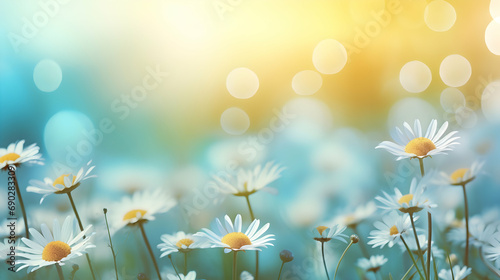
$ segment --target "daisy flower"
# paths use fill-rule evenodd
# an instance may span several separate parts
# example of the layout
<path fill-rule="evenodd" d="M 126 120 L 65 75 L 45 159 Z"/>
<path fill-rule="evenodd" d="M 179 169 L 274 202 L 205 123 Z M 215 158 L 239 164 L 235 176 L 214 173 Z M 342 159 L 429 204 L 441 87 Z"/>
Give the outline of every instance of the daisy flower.
<path fill-rule="evenodd" d="M 445 280 L 461 280 L 465 278 L 469 275 L 471 274 L 471 268 L 469 268 L 465 266 L 461 268 L 457 265 L 456 264 L 453 268 L 453 276 L 450 269 L 442 269 L 439 273 L 439 278 Z"/>
<path fill-rule="evenodd" d="M 205 243 L 198 237 L 196 237 L 191 234 L 187 234 L 181 231 L 180 231 L 172 235 L 166 234 L 161 235 L 161 240 L 164 242 L 157 245 L 161 252 L 164 252 L 160 255 L 160 259 L 161 258 L 175 252 L 181 252 L 185 253 L 191 250 L 199 248 L 206 248 Z"/>
<path fill-rule="evenodd" d="M 448 127 L 448 122 L 445 122 L 437 132 L 437 120 L 432 120 L 424 136 L 422 129 L 419 119 L 415 119 L 413 130 L 407 122 L 403 122 L 403 130 L 397 127 L 390 133 L 395 142 L 387 141 L 381 142 L 376 148 L 381 148 L 385 149 L 392 154 L 398 156 L 397 160 L 408 158 L 417 158 L 422 159 L 426 157 L 441 154 L 451 150 L 453 146 L 459 143 L 454 141 L 460 138 L 458 137 L 453 137 L 458 131 L 453 131 L 442 137 Z"/>
<path fill-rule="evenodd" d="M 365 271 L 370 271 L 374 273 L 375 273 L 389 260 L 382 255 L 374 255 L 369 258 L 370 259 L 364 258 L 359 258 L 356 265 Z"/>
<path fill-rule="evenodd" d="M 384 197 L 378 196 L 374 198 L 384 204 L 378 207 L 382 209 L 391 210 L 398 210 L 404 213 L 413 213 L 418 212 L 426 208 L 432 208 L 437 206 L 430 202 L 425 195 L 426 185 L 422 179 L 418 185 L 417 183 L 417 179 L 413 177 L 410 187 L 409 194 L 404 195 L 396 188 L 394 189 L 395 195 L 390 195 L 383 191 Z"/>
<path fill-rule="evenodd" d="M 146 190 L 134 193 L 131 197 L 127 196 L 122 199 L 122 201 L 109 208 L 110 221 L 113 221 L 113 229 L 116 231 L 126 226 L 131 226 L 141 222 L 155 220 L 155 215 L 166 212 L 176 205 L 176 201 L 170 198 L 159 189 L 152 191 Z"/>
<path fill-rule="evenodd" d="M 0 170 L 6 170 L 9 165 L 13 165 L 18 166 L 23 163 L 38 164 L 43 165 L 43 160 L 39 151 L 40 148 L 35 144 L 31 144 L 29 147 L 23 148 L 25 141 L 26 140 L 22 140 L 16 143 L 12 143 L 6 148 L 0 148 Z"/>
<path fill-rule="evenodd" d="M 323 226 L 317 226 L 313 232 L 313 239 L 320 242 L 327 242 L 333 239 L 334 239 L 347 243 L 347 241 L 343 238 L 347 238 L 347 235 L 343 234 L 343 233 L 346 229 L 345 225 L 343 227 L 339 225 L 335 225 L 331 227 Z"/>
<path fill-rule="evenodd" d="M 274 246 L 269 242 L 275 240 L 273 234 L 263 235 L 269 227 L 269 223 L 266 224 L 261 228 L 259 230 L 260 220 L 255 219 L 244 233 L 242 231 L 242 219 L 240 214 L 238 214 L 235 219 L 234 226 L 229 216 L 225 214 L 225 228 L 217 217 L 216 222 L 217 233 L 209 229 L 203 228 L 202 231 L 194 235 L 206 239 L 210 244 L 212 248 L 220 247 L 224 248 L 224 252 L 228 253 L 232 251 L 237 251 L 256 250 L 261 251 L 261 248 L 267 248 L 267 246 Z"/>
<path fill-rule="evenodd" d="M 240 275 L 240 280 L 254 280 L 254 278 L 252 274 L 251 274 L 247 271 L 243 271 Z"/>
<path fill-rule="evenodd" d="M 374 248 L 378 247 L 383 248 L 387 243 L 389 247 L 392 247 L 400 236 L 407 234 L 411 229 L 411 221 L 409 215 L 399 215 L 397 212 L 393 211 L 387 215 L 383 216 L 382 221 L 377 221 L 373 224 L 377 230 L 372 230 L 368 238 L 371 239 L 367 244 L 372 246 Z"/>
<path fill-rule="evenodd" d="M 180 280 L 196 280 L 196 273 L 195 271 L 191 271 L 185 275 L 180 273 L 178 277 L 177 274 L 168 274 L 167 277 L 168 280 L 179 280 L 179 276 L 180 278 Z"/>
<path fill-rule="evenodd" d="M 490 237 L 487 243 L 488 244 L 483 247 L 483 251 L 485 254 L 487 259 L 494 262 L 496 267 L 500 269 L 500 227 L 498 227 L 496 232 Z"/>
<path fill-rule="evenodd" d="M 484 162 L 475 161 L 469 168 L 460 168 L 456 170 L 450 174 L 443 172 L 440 173 L 440 177 L 439 182 L 444 185 L 450 185 L 459 186 L 464 185 L 474 180 L 484 166 Z"/>
<path fill-rule="evenodd" d="M 469 242 L 472 246 L 479 247 L 485 245 L 493 234 L 498 223 L 487 225 L 480 216 L 473 216 L 469 221 Z M 461 223 L 461 227 L 452 229 L 448 232 L 447 236 L 449 241 L 450 241 L 455 245 L 459 245 L 465 248 L 466 244 L 465 236 L 466 238 L 466 232 L 465 223 Z"/>
<path fill-rule="evenodd" d="M 266 187 L 271 183 L 280 178 L 281 172 L 285 169 L 279 165 L 269 161 L 263 168 L 260 164 L 252 170 L 240 169 L 234 178 L 231 178 L 227 181 L 217 176 L 213 176 L 213 178 L 222 192 L 232 194 L 236 196 L 248 196 Z"/>
<path fill-rule="evenodd" d="M 40 205 L 47 195 L 54 194 L 63 194 L 71 192 L 79 186 L 81 182 L 90 178 L 97 177 L 96 175 L 90 175 L 90 173 L 94 168 L 96 166 L 90 166 L 92 161 L 89 161 L 86 166 L 81 168 L 76 175 L 70 174 L 64 174 L 53 180 L 50 178 L 45 178 L 44 181 L 30 180 L 30 186 L 28 186 L 26 190 L 30 192 L 41 194 L 43 195 L 40 201 Z"/>
<path fill-rule="evenodd" d="M 418 255 L 418 250 L 417 243 L 416 243 L 414 235 L 409 235 L 406 241 L 407 241 L 407 245 L 409 248 L 413 253 Z M 437 258 L 442 259 L 444 258 L 444 251 L 440 249 L 434 245 L 434 241 L 432 241 L 431 244 L 431 257 L 433 256 Z M 419 244 L 421 245 L 421 249 L 424 254 L 427 250 L 428 242 L 427 236 L 424 234 L 419 234 L 418 236 Z M 407 250 L 403 242 L 398 242 L 399 245 L 402 251 L 403 252 L 408 251 Z"/>
<path fill-rule="evenodd" d="M 16 271 L 26 268 L 28 273 L 32 272 L 43 267 L 55 264 L 64 265 L 67 261 L 85 254 L 87 249 L 96 247 L 89 242 L 94 232 L 90 233 L 91 225 L 82 231 L 76 230 L 76 219 L 68 216 L 61 227 L 57 219 L 54 219 L 52 233 L 45 223 L 41 225 L 41 233 L 33 228 L 29 229 L 32 235 L 32 239 L 22 238 L 22 242 L 28 247 L 22 246 L 15 248 L 21 252 L 16 255 L 25 259 L 16 261 L 21 265 Z"/>
<path fill-rule="evenodd" d="M 355 210 L 349 213 L 335 217 L 332 222 L 332 224 L 337 224 L 346 226 L 352 228 L 354 228 L 362 222 L 371 217 L 376 210 L 376 205 L 372 200 L 366 204 L 358 206 Z"/>

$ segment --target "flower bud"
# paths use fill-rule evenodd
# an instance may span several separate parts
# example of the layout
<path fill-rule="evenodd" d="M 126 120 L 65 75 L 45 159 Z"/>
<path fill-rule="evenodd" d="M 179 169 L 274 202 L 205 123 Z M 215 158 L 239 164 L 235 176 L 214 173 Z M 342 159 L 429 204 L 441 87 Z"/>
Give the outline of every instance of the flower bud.
<path fill-rule="evenodd" d="M 353 244 L 354 242 L 354 244 L 359 242 L 359 237 L 356 235 L 354 234 L 350 236 L 350 239 Z"/>
<path fill-rule="evenodd" d="M 287 250 L 282 250 L 280 253 L 280 258 L 284 263 L 289 262 L 291 262 L 294 258 L 293 253 L 291 251 Z"/>

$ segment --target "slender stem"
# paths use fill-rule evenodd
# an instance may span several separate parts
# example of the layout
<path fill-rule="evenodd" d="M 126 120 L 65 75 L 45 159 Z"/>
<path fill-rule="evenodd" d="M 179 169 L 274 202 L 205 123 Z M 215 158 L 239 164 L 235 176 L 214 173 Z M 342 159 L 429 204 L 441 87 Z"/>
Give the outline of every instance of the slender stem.
<path fill-rule="evenodd" d="M 322 246 L 322 257 L 325 270 L 326 274 L 328 280 L 330 280 L 327 267 L 324 253 L 324 243 L 326 242 L 321 242 Z"/>
<path fill-rule="evenodd" d="M 232 279 L 235 280 L 237 280 L 237 251 L 234 251 L 233 256 L 233 275 Z"/>
<path fill-rule="evenodd" d="M 466 228 L 466 239 L 465 254 L 464 265 L 467 266 L 468 266 L 469 249 L 469 214 L 467 197 L 466 190 L 466 184 L 464 184 L 462 185 L 464 197 L 465 216 Z"/>
<path fill-rule="evenodd" d="M 138 222 L 139 227 L 141 231 L 143 238 L 152 260 L 156 271 L 159 279 L 160 280 L 162 279 L 161 276 L 158 266 L 151 247 L 146 234 L 143 226 L 143 222 Z"/>
<path fill-rule="evenodd" d="M 110 243 L 110 246 L 113 258 L 115 271 L 116 277 L 117 280 L 119 279 L 117 268 L 117 264 L 116 255 L 113 247 L 112 240 L 110 233 L 108 222 L 106 214 L 107 214 L 107 210 L 105 207 L 103 210 L 104 213 L 107 230 Z"/>
<path fill-rule="evenodd" d="M 354 241 L 351 241 L 344 251 L 340 258 L 334 274 L 334 280 L 336 279 L 336 275 L 339 268 L 341 262 L 344 256 L 350 247 L 352 246 L 353 242 Z"/>
<path fill-rule="evenodd" d="M 280 280 L 281 275 L 283 267 L 284 267 L 285 262 L 282 262 L 282 264 L 279 272 L 278 279 L 276 280 Z"/>
<path fill-rule="evenodd" d="M 27 217 L 24 204 L 21 193 L 18 183 L 17 179 L 17 175 L 15 174 L 15 170 L 16 170 L 15 166 L 9 166 L 9 171 L 14 172 L 14 177 L 13 175 L 15 187 L 17 195 L 22 212 L 25 228 L 25 234 L 27 239 L 29 239 L 29 230 Z"/>
<path fill-rule="evenodd" d="M 57 263 L 55 264 L 58 274 L 60 280 L 64 280 L 64 277 L 63 272 L 61 266 Z"/>
<path fill-rule="evenodd" d="M 369 259 L 370 255 L 364 243 L 362 238 L 361 237 L 358 243 L 361 250 L 365 258 Z M 352 227 L 354 234 L 358 235 L 356 236 L 361 236 L 358 231 L 357 228 L 357 226 L 353 226 L 355 227 Z"/>
<path fill-rule="evenodd" d="M 403 276 L 401 279 L 402 280 L 404 280 L 408 275 L 413 268 L 414 266 L 415 268 L 415 263 L 412 264 L 412 265 Z"/>
<path fill-rule="evenodd" d="M 184 274 L 186 277 L 187 273 L 187 252 L 183 252 L 184 256 Z"/>
<path fill-rule="evenodd" d="M 421 172 L 421 176 L 424 177 L 425 173 L 424 169 L 423 158 L 419 158 L 420 168 Z"/>
<path fill-rule="evenodd" d="M 413 213 L 409 212 L 411 213 L 409 213 L 412 226 L 415 239 L 418 251 L 419 257 L 421 260 L 422 266 L 422 270 L 423 270 L 425 275 L 427 275 L 426 271 L 425 262 L 424 264 L 423 254 L 419 241 L 416 229 L 414 222 Z"/>
<path fill-rule="evenodd" d="M 432 239 L 432 216 L 430 212 L 428 212 L 428 230 L 427 249 L 427 279 L 430 279 L 430 271 L 431 257 Z"/>
<path fill-rule="evenodd" d="M 82 223 L 75 205 L 74 201 L 72 197 L 71 192 L 67 192 L 68 197 L 70 201 L 72 208 L 77 219 L 80 230 L 83 231 L 84 229 Z M 96 280 L 95 276 L 91 262 L 90 258 L 88 254 L 86 254 L 86 256 L 89 266 L 93 279 Z M 84 240 L 86 237 L 87 236 L 83 236 Z"/>
<path fill-rule="evenodd" d="M 454 274 L 451 260 L 448 254 L 448 262 L 450 266 L 451 275 L 453 280 L 455 279 L 454 276 Z"/>
<path fill-rule="evenodd" d="M 176 274 L 180 280 L 181 280 L 181 278 L 173 262 L 171 255 L 168 255 L 168 257 L 170 260 L 172 266 Z"/>
<path fill-rule="evenodd" d="M 258 280 L 259 270 L 259 251 L 255 251 L 256 255 L 255 264 L 256 262 L 255 273 L 255 280 Z M 249 198 L 249 195 L 247 195 L 245 196 L 247 204 L 249 209 L 250 215 L 252 222 L 256 219 L 255 218 L 251 205 Z"/>
<path fill-rule="evenodd" d="M 400 237 L 408 252 L 408 253 L 410 256 L 415 267 L 421 278 L 421 279 L 425 279 L 420 270 L 414 258 L 412 253 L 403 237 L 404 236 L 400 236 Z M 419 258 L 421 257 L 420 255 Z"/>

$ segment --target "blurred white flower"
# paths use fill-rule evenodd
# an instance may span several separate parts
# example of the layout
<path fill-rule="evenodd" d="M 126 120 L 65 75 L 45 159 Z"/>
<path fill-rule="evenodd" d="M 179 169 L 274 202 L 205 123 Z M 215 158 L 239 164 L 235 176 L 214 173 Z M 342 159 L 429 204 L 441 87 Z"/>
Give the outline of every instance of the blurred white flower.
<path fill-rule="evenodd" d="M 375 273 L 389 260 L 382 255 L 371 255 L 369 259 L 365 258 L 359 258 L 356 265 L 365 271 L 370 271 Z"/>
<path fill-rule="evenodd" d="M 495 233 L 491 235 L 489 239 L 488 238 L 487 243 L 483 248 L 483 252 L 484 252 L 487 259 L 494 262 L 496 267 L 500 269 L 500 226 L 497 228 Z"/>
<path fill-rule="evenodd" d="M 417 179 L 413 177 L 410 187 L 409 194 L 404 195 L 400 192 L 398 188 L 394 188 L 395 195 L 390 195 L 383 191 L 384 197 L 378 196 L 374 198 L 384 204 L 378 207 L 382 209 L 389 210 L 398 210 L 404 213 L 415 213 L 427 208 L 427 209 L 432 208 L 437 206 L 429 201 L 428 197 L 425 193 L 426 188 L 426 184 L 423 179 L 417 185 Z"/>
<path fill-rule="evenodd" d="M 158 247 L 162 253 L 159 258 L 161 258 L 175 252 L 182 252 L 184 253 L 194 249 L 200 248 L 204 248 L 208 247 L 206 243 L 202 241 L 199 237 L 194 236 L 191 234 L 187 234 L 182 231 L 180 231 L 172 235 L 166 234 L 161 235 L 161 240 L 164 242 L 157 245 L 157 249 Z"/>
<path fill-rule="evenodd" d="M 342 215 L 338 215 L 332 220 L 331 224 L 337 224 L 349 227 L 356 227 L 356 226 L 372 216 L 376 210 L 376 204 L 372 201 L 367 202 L 369 203 L 359 205 L 355 210 Z"/>
<path fill-rule="evenodd" d="M 463 185 L 473 181 L 480 172 L 484 165 L 484 162 L 474 161 L 470 168 L 460 168 L 456 170 L 450 174 L 443 172 L 440 173 L 440 176 L 437 182 L 443 185 Z"/>
<path fill-rule="evenodd" d="M 348 236 L 342 233 L 346 230 L 346 226 L 335 225 L 330 227 L 324 226 L 317 226 L 313 232 L 313 239 L 320 242 L 327 242 L 333 239 L 335 239 L 346 243 L 348 242 L 344 239 Z"/>
<path fill-rule="evenodd" d="M 461 268 L 457 265 L 456 264 L 453 268 L 453 276 L 450 269 L 442 269 L 439 273 L 439 278 L 445 280 L 461 280 L 471 274 L 471 268 L 469 268 L 465 266 Z"/>

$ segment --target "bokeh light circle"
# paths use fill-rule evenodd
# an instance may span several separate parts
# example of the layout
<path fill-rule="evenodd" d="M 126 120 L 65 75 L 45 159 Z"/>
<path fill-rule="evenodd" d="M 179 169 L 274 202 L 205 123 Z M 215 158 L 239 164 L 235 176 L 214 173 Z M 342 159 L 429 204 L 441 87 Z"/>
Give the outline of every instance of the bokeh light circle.
<path fill-rule="evenodd" d="M 443 0 L 434 0 L 427 5 L 424 12 L 424 20 L 427 26 L 432 30 L 438 32 L 443 32 L 449 30 L 454 24 L 456 20 L 456 12 L 453 6 L 449 3 Z"/>
<path fill-rule="evenodd" d="M 58 89 L 62 81 L 62 72 L 61 68 L 57 62 L 48 59 L 44 59 L 39 62 L 35 67 L 33 73 L 33 79 L 35 84 L 38 89 L 44 92 L 52 92 Z"/>
<path fill-rule="evenodd" d="M 69 111 L 61 111 L 53 115 L 46 124 L 44 130 L 44 143 L 47 151 L 51 158 L 68 166 L 73 166 L 80 160 L 82 165 L 92 152 L 97 143 L 103 140 L 95 131 L 92 121 L 84 114 L 80 112 L 68 110 Z"/>
<path fill-rule="evenodd" d="M 485 32 L 485 41 L 486 45 L 490 52 L 491 52 L 496 55 L 500 55 L 500 23 L 495 20 L 493 20 L 488 25 Z"/>
<path fill-rule="evenodd" d="M 229 134 L 234 135 L 241 135 L 247 131 L 250 125 L 250 121 L 249 117 L 245 111 L 236 107 L 232 107 L 225 110 L 222 114 L 220 120 L 221 126 L 223 130 Z"/>
<path fill-rule="evenodd" d="M 494 81 L 486 86 L 483 92 L 481 100 L 482 110 L 485 117 L 491 122 L 496 123 L 500 123 L 500 81 Z"/>
<path fill-rule="evenodd" d="M 320 73 L 325 74 L 333 74 L 337 73 L 343 69 L 347 62 L 347 52 L 345 48 L 341 43 L 336 40 L 332 39 L 327 39 L 318 43 L 313 52 L 312 60 L 315 67 Z"/>
<path fill-rule="evenodd" d="M 432 74 L 428 66 L 422 62 L 414 60 L 407 63 L 401 68 L 400 75 L 400 82 L 404 89 L 410 92 L 415 93 L 421 92 L 425 90 L 430 85 L 432 78 Z"/>
<path fill-rule="evenodd" d="M 444 89 L 441 93 L 440 98 L 440 102 L 443 108 L 446 112 L 452 113 L 456 111 L 457 109 L 465 106 L 466 102 L 465 96 L 463 94 L 459 89 L 452 87 Z"/>
<path fill-rule="evenodd" d="M 469 61 L 464 57 L 457 54 L 453 54 L 446 57 L 441 63 L 439 72 L 442 80 L 446 85 L 453 87 L 458 87 L 464 85 L 470 79 L 472 71 L 471 65 Z"/>
<path fill-rule="evenodd" d="M 500 0 L 491 0 L 490 3 L 489 10 L 491 15 L 493 19 L 496 19 L 500 17 Z"/>
<path fill-rule="evenodd" d="M 295 92 L 300 95 L 311 95 L 317 92 L 321 87 L 323 83 L 321 75 L 315 71 L 309 70 L 306 70 L 299 72 L 293 77 L 292 82 L 292 87 Z"/>
<path fill-rule="evenodd" d="M 404 122 L 409 122 L 412 126 L 415 119 L 419 119 L 423 127 L 427 127 L 432 119 L 439 119 L 438 114 L 434 107 L 429 103 L 419 98 L 414 97 L 410 97 L 401 100 L 394 104 L 390 109 L 387 123 L 389 130 L 393 129 L 396 126 L 401 127 Z"/>
<path fill-rule="evenodd" d="M 230 94 L 234 97 L 241 99 L 247 99 L 255 95 L 259 87 L 259 80 L 257 75 L 253 71 L 247 68 L 241 67 L 232 70 L 228 75 L 226 79 L 226 87 Z"/>

